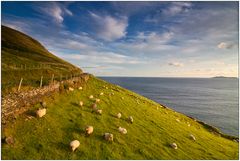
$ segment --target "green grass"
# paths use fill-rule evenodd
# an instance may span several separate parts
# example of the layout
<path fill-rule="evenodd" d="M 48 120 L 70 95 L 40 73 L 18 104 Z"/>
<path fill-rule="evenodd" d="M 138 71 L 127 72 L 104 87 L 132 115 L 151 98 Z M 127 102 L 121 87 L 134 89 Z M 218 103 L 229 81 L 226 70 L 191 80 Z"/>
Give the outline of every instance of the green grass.
<path fill-rule="evenodd" d="M 97 78 L 92 77 L 84 87 L 82 91 L 78 90 L 71 92 L 60 94 L 56 94 L 51 98 L 47 98 L 47 113 L 45 117 L 41 118 L 34 118 L 25 122 L 26 116 L 34 112 L 40 105 L 39 104 L 33 107 L 26 113 L 19 116 L 14 123 L 7 125 L 3 132 L 4 136 L 13 136 L 16 144 L 12 145 L 2 144 L 2 159 L 238 159 L 238 143 L 216 135 L 210 132 L 202 125 L 184 115 L 167 108 L 164 108 L 160 105 L 148 99 L 117 86 L 108 83 Z M 103 109 L 103 113 L 101 116 L 91 112 L 90 106 L 92 105 L 93 101 L 89 99 L 89 95 L 94 95 L 94 97 L 102 99 L 97 108 Z M 78 139 L 82 145 L 74 152 L 71 152 L 69 145 L 70 141 Z M 86 137 L 83 131 L 86 125 L 92 125 L 94 129 L 93 135 Z M 111 143 L 105 141 L 102 136 L 106 132 L 111 132 L 114 136 L 114 141 Z M 125 136 L 118 132 L 118 126 L 126 128 L 128 132 Z M 134 124 L 129 124 L 125 119 L 131 115 L 134 119 Z M 177 143 L 179 149 L 175 150 L 168 145 L 174 142 Z M 75 104 L 81 100 L 85 103 L 82 109 Z M 114 117 L 118 112 L 122 112 L 122 118 L 118 119 Z M 196 141 L 189 139 L 189 134 L 193 134 L 196 138 Z M 100 92 L 104 92 L 104 96 L 99 96 Z M 190 127 L 186 126 L 188 121 L 191 125 Z M 107 85 L 109 89 L 102 88 Z M 114 95 L 108 95 L 114 91 Z M 176 122 L 177 118 L 181 122 Z"/>
<path fill-rule="evenodd" d="M 2 78 L 1 76 L 2 92 L 3 94 L 11 92 L 11 88 L 18 86 L 20 79 L 24 78 L 23 85 L 28 86 L 32 86 L 34 87 L 39 86 L 39 82 L 42 75 L 45 81 L 45 82 L 49 82 L 51 79 L 53 73 L 56 77 L 60 78 L 60 74 L 63 77 L 67 75 L 69 76 L 78 73 L 76 74 L 83 73 L 81 69 L 57 57 L 48 51 L 37 41 L 27 35 L 20 32 L 12 29 L 5 26 L 1 26 L 2 28 L 2 34 L 1 39 L 2 37 L 1 60 L 1 72 Z"/>

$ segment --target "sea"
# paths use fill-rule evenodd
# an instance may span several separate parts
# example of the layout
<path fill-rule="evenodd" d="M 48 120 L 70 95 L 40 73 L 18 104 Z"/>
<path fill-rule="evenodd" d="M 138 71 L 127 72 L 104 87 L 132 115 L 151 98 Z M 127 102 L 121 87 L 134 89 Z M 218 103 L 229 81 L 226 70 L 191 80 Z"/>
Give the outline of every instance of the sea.
<path fill-rule="evenodd" d="M 157 102 L 184 114 L 205 122 L 210 125 L 217 127 L 222 132 L 234 136 L 239 136 L 239 100 L 238 102 L 239 95 L 238 91 L 239 86 L 237 78 L 163 78 L 141 77 L 99 77 L 102 79 L 109 82 L 120 86 L 135 92 Z"/>

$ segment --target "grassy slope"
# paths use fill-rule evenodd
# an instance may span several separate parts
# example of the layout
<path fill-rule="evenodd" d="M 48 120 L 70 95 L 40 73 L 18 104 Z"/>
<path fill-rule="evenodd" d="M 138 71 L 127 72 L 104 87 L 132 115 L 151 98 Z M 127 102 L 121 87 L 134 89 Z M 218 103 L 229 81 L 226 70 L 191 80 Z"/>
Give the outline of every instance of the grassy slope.
<path fill-rule="evenodd" d="M 78 90 L 60 95 L 56 95 L 54 100 L 49 98 L 48 103 L 47 115 L 43 118 L 34 118 L 25 122 L 26 114 L 19 116 L 14 123 L 5 129 L 4 135 L 8 136 L 12 136 L 17 140 L 14 146 L 2 144 L 2 159 L 238 159 L 238 143 L 232 141 L 215 135 L 207 131 L 203 126 L 184 115 L 162 107 L 158 104 L 134 93 L 96 78 L 91 78 L 82 91 Z M 92 113 L 89 107 L 93 102 L 88 97 L 92 94 L 101 100 L 99 107 L 104 110 L 102 116 Z M 74 153 L 70 151 L 69 145 L 70 141 L 77 138 L 81 143 L 80 148 Z M 102 134 L 106 132 L 110 132 L 114 134 L 114 143 L 109 143 L 102 139 Z M 83 130 L 86 125 L 94 125 L 94 132 L 92 136 L 88 137 L 84 135 Z M 125 135 L 121 135 L 117 130 L 118 126 L 125 127 L 129 132 Z M 134 119 L 134 124 L 128 124 L 125 119 L 131 114 Z M 83 99 L 85 105 L 82 109 L 74 104 Z M 179 149 L 175 150 L 168 146 L 173 142 L 177 143 Z M 122 112 L 123 116 L 120 120 L 114 117 L 118 112 Z M 191 132 L 196 138 L 196 142 L 192 141 L 188 137 Z M 40 105 L 31 108 L 29 113 L 35 111 Z M 115 94 L 114 96 L 108 96 L 112 89 Z M 99 96 L 99 92 L 104 92 L 104 96 Z M 186 126 L 188 121 L 191 125 L 190 127 Z M 109 86 L 108 90 L 102 86 Z M 139 98 L 134 98 L 131 94 Z M 136 104 L 138 99 L 140 104 Z M 181 122 L 175 120 L 179 118 Z M 124 100 L 120 99 L 124 96 Z"/>
<path fill-rule="evenodd" d="M 20 78 L 23 77 L 24 79 L 23 83 L 34 86 L 40 80 L 41 75 L 46 79 L 50 80 L 53 73 L 56 77 L 60 77 L 60 75 L 64 75 L 72 73 L 82 73 L 81 69 L 80 69 L 73 65 L 57 57 L 46 50 L 39 42 L 28 36 L 20 32 L 4 26 L 1 26 L 2 30 L 2 41 L 1 58 L 2 80 L 2 90 L 5 91 L 5 89 L 13 87 L 18 85 Z M 46 64 L 51 66 L 46 68 Z M 26 71 L 24 68 L 26 64 Z M 41 69 L 35 69 L 39 67 Z"/>

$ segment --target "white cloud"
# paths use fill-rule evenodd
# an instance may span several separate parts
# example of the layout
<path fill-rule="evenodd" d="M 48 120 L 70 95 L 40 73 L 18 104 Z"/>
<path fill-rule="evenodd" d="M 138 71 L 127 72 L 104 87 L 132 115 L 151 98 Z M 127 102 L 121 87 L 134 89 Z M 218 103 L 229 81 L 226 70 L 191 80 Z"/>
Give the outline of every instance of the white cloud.
<path fill-rule="evenodd" d="M 173 16 L 183 12 L 187 12 L 188 10 L 192 5 L 191 3 L 187 2 L 173 2 L 169 7 L 163 10 L 163 14 L 167 15 L 168 16 Z"/>
<path fill-rule="evenodd" d="M 47 16 L 52 17 L 55 23 L 56 22 L 58 24 L 62 24 L 62 23 L 64 20 L 64 15 L 68 15 L 72 16 L 74 14 L 69 10 L 65 7 L 66 6 L 60 4 L 56 2 L 50 2 L 52 3 L 48 3 L 48 5 L 39 5 L 38 9 L 40 10 L 38 11 L 46 15 Z"/>
<path fill-rule="evenodd" d="M 177 62 L 169 62 L 168 65 L 178 67 L 183 67 L 185 65 L 183 63 Z"/>
<path fill-rule="evenodd" d="M 126 30 L 128 25 L 128 21 L 127 17 L 124 17 L 116 18 L 106 15 L 108 16 L 100 16 L 94 13 L 90 12 L 90 14 L 94 21 L 94 29 L 96 30 L 98 37 L 104 40 L 109 41 L 113 41 L 119 39 L 123 37 L 127 34 Z"/>
<path fill-rule="evenodd" d="M 216 46 L 220 49 L 231 49 L 234 45 L 229 43 L 223 42 L 220 43 Z"/>

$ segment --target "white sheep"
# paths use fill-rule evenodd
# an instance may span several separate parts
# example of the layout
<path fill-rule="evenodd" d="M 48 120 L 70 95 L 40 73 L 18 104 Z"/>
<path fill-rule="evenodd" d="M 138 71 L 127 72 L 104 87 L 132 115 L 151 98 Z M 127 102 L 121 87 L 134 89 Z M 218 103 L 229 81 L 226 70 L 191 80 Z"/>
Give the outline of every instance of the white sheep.
<path fill-rule="evenodd" d="M 70 87 L 69 86 L 69 91 L 74 91 L 74 88 Z"/>
<path fill-rule="evenodd" d="M 77 140 L 72 141 L 70 142 L 70 146 L 72 150 L 73 151 L 74 151 L 80 146 L 80 142 Z"/>
<path fill-rule="evenodd" d="M 101 91 L 100 95 L 104 95 L 103 91 L 102 93 Z"/>
<path fill-rule="evenodd" d="M 196 139 L 194 135 L 191 134 L 189 135 L 190 139 L 191 139 L 195 141 L 196 141 Z"/>
<path fill-rule="evenodd" d="M 41 118 L 42 117 L 45 115 L 46 115 L 46 108 L 42 108 L 44 109 L 39 109 L 36 111 L 36 115 Z"/>
<path fill-rule="evenodd" d="M 87 135 L 91 135 L 93 132 L 93 126 L 87 126 L 85 129 L 85 131 Z"/>
<path fill-rule="evenodd" d="M 105 88 L 108 89 L 108 87 Z"/>
<path fill-rule="evenodd" d="M 157 111 L 159 109 L 158 105 L 157 107 Z"/>
<path fill-rule="evenodd" d="M 79 106 L 82 107 L 83 105 L 83 101 L 79 101 Z"/>
<path fill-rule="evenodd" d="M 127 130 L 125 128 L 119 127 L 118 129 L 120 133 L 125 134 L 127 134 Z"/>
<path fill-rule="evenodd" d="M 178 122 L 180 122 L 180 120 L 178 119 L 175 120 Z"/>
<path fill-rule="evenodd" d="M 105 140 L 109 141 L 113 141 L 113 134 L 109 133 L 106 133 L 103 135 Z"/>
<path fill-rule="evenodd" d="M 124 97 L 121 97 L 122 100 L 124 100 Z"/>
<path fill-rule="evenodd" d="M 82 90 L 83 88 L 81 86 L 77 89 Z"/>
<path fill-rule="evenodd" d="M 102 110 L 101 109 L 97 109 L 96 113 L 100 115 L 102 114 Z"/>
<path fill-rule="evenodd" d="M 131 116 L 129 116 L 128 119 L 129 122 L 132 123 L 133 123 L 133 117 Z"/>
<path fill-rule="evenodd" d="M 94 98 L 92 94 L 91 96 L 90 94 L 89 99 L 93 99 Z"/>
<path fill-rule="evenodd" d="M 121 116 L 121 113 L 118 113 L 117 115 L 117 119 L 118 117 L 120 120 Z"/>
<path fill-rule="evenodd" d="M 95 102 L 98 103 L 100 102 L 100 99 L 96 98 Z"/>
<path fill-rule="evenodd" d="M 173 143 L 169 145 L 174 149 L 177 149 L 177 144 L 175 143 Z"/>

